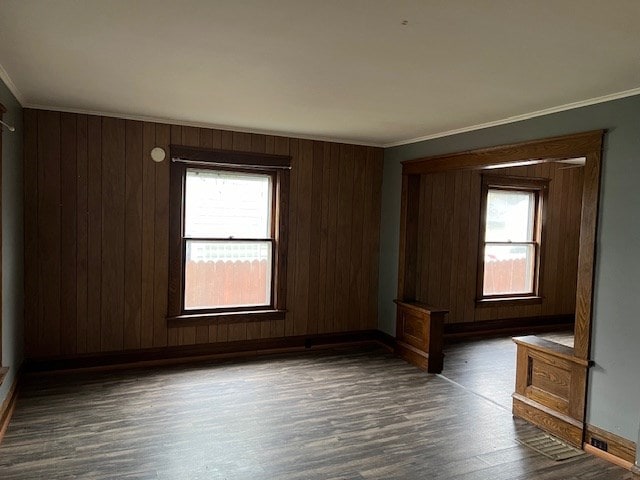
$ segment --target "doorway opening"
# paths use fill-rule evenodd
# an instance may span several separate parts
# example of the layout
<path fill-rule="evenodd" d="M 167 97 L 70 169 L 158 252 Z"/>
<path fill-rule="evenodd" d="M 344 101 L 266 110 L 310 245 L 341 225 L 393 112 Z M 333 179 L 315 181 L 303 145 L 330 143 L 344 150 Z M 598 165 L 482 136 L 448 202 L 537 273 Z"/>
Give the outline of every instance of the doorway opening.
<path fill-rule="evenodd" d="M 431 334 L 446 334 L 444 373 L 452 380 L 577 446 L 582 446 L 590 338 L 595 240 L 603 130 L 524 143 L 403 162 L 403 182 L 398 301 L 418 304 L 428 310 L 432 305 L 449 311 L 442 329 Z M 468 341 L 481 334 L 494 337 L 481 343 Z M 436 359 L 441 352 L 425 352 L 428 359 Z M 517 339 L 515 347 L 510 336 L 532 334 Z"/>

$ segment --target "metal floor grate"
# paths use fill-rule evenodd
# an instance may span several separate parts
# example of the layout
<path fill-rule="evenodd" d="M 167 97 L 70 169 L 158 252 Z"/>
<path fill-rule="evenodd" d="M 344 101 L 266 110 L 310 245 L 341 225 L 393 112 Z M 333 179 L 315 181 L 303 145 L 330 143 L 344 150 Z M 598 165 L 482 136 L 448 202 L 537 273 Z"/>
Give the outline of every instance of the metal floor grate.
<path fill-rule="evenodd" d="M 585 453 L 584 451 L 577 449 L 550 435 L 542 432 L 536 432 L 526 435 L 520 435 L 516 440 L 522 444 L 555 461 L 560 461 L 565 460 L 579 456 Z"/>

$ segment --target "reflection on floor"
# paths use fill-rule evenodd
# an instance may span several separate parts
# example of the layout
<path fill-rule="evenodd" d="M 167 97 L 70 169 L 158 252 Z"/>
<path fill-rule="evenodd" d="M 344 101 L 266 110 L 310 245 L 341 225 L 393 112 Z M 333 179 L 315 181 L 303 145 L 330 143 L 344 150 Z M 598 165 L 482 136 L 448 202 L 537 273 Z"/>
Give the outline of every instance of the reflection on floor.
<path fill-rule="evenodd" d="M 515 385 L 516 347 L 512 340 L 512 336 L 468 340 L 445 344 L 445 355 L 444 368 L 442 375 L 471 391 L 488 399 L 511 412 L 511 395 L 514 391 Z M 573 331 L 561 331 L 556 332 L 537 334 L 537 336 L 565 345 L 573 347 Z"/>

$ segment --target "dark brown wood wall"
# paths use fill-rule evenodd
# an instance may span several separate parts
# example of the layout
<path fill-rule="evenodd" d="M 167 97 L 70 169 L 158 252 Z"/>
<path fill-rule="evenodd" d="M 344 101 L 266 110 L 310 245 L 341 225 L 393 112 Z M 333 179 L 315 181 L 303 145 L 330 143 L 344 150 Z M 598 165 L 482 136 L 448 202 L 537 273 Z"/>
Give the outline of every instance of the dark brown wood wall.
<path fill-rule="evenodd" d="M 377 327 L 378 252 L 383 152 L 379 148 L 126 120 L 113 118 L 28 109 L 24 110 L 25 251 L 25 332 L 26 354 L 29 358 L 67 356 L 104 352 L 371 329 Z M 169 161 L 155 164 L 148 155 L 153 145 L 167 149 L 170 144 L 292 155 L 286 320 L 212 324 L 207 326 L 167 327 Z"/>
<path fill-rule="evenodd" d="M 490 173 L 508 175 L 547 178 L 551 179 L 549 188 L 542 285 L 543 302 L 538 305 L 486 307 L 476 307 L 475 301 L 476 291 L 481 190 L 481 172 L 477 170 L 458 170 L 421 176 L 420 195 L 420 213 L 418 221 L 417 300 L 450 309 L 445 323 L 456 323 L 544 316 L 569 315 L 575 312 L 578 249 L 584 168 L 567 168 L 566 164 L 544 163 L 530 166 L 492 169 Z"/>

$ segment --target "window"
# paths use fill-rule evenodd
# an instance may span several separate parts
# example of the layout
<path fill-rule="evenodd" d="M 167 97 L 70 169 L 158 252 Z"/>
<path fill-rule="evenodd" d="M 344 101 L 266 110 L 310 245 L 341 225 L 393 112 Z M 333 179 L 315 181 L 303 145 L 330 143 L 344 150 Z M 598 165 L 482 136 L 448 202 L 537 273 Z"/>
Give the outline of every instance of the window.
<path fill-rule="evenodd" d="M 483 175 L 478 281 L 478 298 L 479 302 L 513 300 L 531 300 L 535 301 L 540 299 L 540 277 L 542 250 L 543 244 L 542 240 L 545 199 L 548 188 L 548 180 L 505 176 Z"/>
<path fill-rule="evenodd" d="M 284 156 L 205 150 L 187 147 L 171 146 L 171 214 L 169 316 L 171 320 L 182 321 L 194 320 L 207 322 L 222 318 L 261 317 L 266 319 L 283 318 L 285 306 L 286 207 L 290 158 Z"/>

